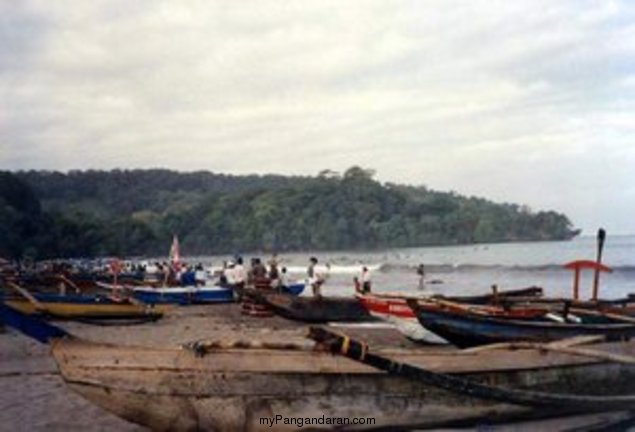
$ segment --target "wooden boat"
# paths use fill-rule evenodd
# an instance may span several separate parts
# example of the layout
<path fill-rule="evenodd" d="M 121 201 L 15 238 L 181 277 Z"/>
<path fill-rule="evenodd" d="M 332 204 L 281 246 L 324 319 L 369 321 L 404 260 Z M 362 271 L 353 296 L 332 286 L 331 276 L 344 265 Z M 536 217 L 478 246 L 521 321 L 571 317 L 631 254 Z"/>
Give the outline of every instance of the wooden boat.
<path fill-rule="evenodd" d="M 449 296 L 435 295 L 433 298 L 445 299 L 461 303 L 477 304 L 494 304 L 505 301 L 509 299 L 521 298 L 528 299 L 540 299 L 544 295 L 544 291 L 542 287 L 533 286 L 524 288 L 499 291 L 495 285 L 492 288 L 492 292 L 487 294 L 467 296 Z"/>
<path fill-rule="evenodd" d="M 275 313 L 288 319 L 312 323 L 341 322 L 367 322 L 376 320 L 361 304 L 356 298 L 338 297 L 309 297 L 295 296 L 273 292 L 261 291 L 250 291 L 250 294 L 258 301 L 272 309 Z"/>
<path fill-rule="evenodd" d="M 494 343 L 517 341 L 533 341 L 542 342 L 551 341 L 579 336 L 600 335 L 610 340 L 621 340 L 635 337 L 635 319 L 579 309 L 574 310 L 576 316 L 586 318 L 586 322 L 556 322 L 536 317 L 527 317 L 520 319 L 504 315 L 497 316 L 486 313 L 477 313 L 464 309 L 443 308 L 436 305 L 409 299 L 408 304 L 414 311 L 421 325 L 459 347 L 469 347 Z M 585 312 L 590 314 L 585 317 Z"/>
<path fill-rule="evenodd" d="M 213 303 L 225 303 L 234 301 L 233 290 L 228 288 L 218 287 L 192 287 L 175 287 L 159 288 L 137 287 L 133 288 L 133 295 L 138 299 L 144 302 L 161 303 L 170 303 L 182 305 Z"/>
<path fill-rule="evenodd" d="M 458 303 L 466 303 L 472 305 L 479 305 L 494 304 L 505 301 L 507 299 L 521 298 L 526 302 L 532 299 L 540 299 L 544 291 L 539 287 L 530 287 L 521 289 L 513 290 L 497 291 L 490 294 L 470 296 L 461 296 L 419 295 L 412 293 L 377 293 L 357 294 L 356 296 L 369 312 L 379 315 L 392 315 L 405 318 L 416 318 L 415 314 L 406 302 L 408 299 L 438 301 L 447 300 Z"/>
<path fill-rule="evenodd" d="M 401 295 L 379 294 L 365 294 L 357 293 L 356 297 L 365 309 L 373 316 L 382 320 L 392 323 L 399 332 L 409 339 L 417 342 L 437 344 L 443 344 L 448 342 L 442 338 L 421 326 L 414 313 L 411 308 L 407 305 L 405 297 Z"/>
<path fill-rule="evenodd" d="M 542 288 L 534 287 L 514 290 L 509 290 L 482 295 L 457 297 L 429 296 L 423 296 L 412 293 L 379 293 L 355 294 L 359 301 L 370 314 L 383 320 L 393 323 L 398 330 L 409 339 L 426 343 L 448 343 L 442 338 L 421 326 L 415 314 L 406 302 L 408 298 L 433 301 L 441 301 L 445 299 L 472 304 L 484 304 L 492 302 L 498 303 L 506 299 L 518 297 L 526 300 L 540 297 L 543 293 Z"/>
<path fill-rule="evenodd" d="M 162 287 L 157 288 L 149 286 L 114 285 L 112 284 L 98 283 L 97 285 L 101 288 L 113 291 L 122 290 L 130 294 L 135 298 L 145 303 L 158 304 L 172 304 L 185 305 L 215 303 L 225 303 L 234 301 L 234 290 L 228 287 L 210 286 Z"/>
<path fill-rule="evenodd" d="M 603 343 L 579 350 L 574 343 L 506 348 L 467 352 L 452 350 L 380 350 L 372 352 L 340 334 L 338 347 L 327 344 L 264 342 L 198 342 L 179 347 L 152 348 L 95 343 L 79 339 L 58 328 L 14 312 L 6 313 L 6 306 L 0 304 L 0 315 L 9 324 L 42 341 L 52 342 L 51 352 L 67 385 L 93 403 L 123 418 L 158 431 L 223 430 L 260 431 L 275 430 L 286 431 L 297 430 L 300 422 L 314 430 L 397 430 L 499 421 L 632 407 L 635 402 L 635 342 Z M 390 359 L 389 364 L 400 364 L 399 370 L 423 369 L 441 381 L 452 378 L 457 386 L 421 381 L 378 370 L 376 361 L 371 366 L 329 353 L 334 350 L 356 359 Z M 546 402 L 519 396 L 551 395 Z M 347 425 L 344 419 L 363 419 L 365 424 Z M 514 396 L 513 403 L 500 397 L 500 392 Z M 478 385 L 486 392 L 464 393 Z M 572 398 L 581 405 L 570 403 Z"/>
<path fill-rule="evenodd" d="M 125 347 L 64 338 L 53 342 L 52 352 L 63 378 L 71 388 L 92 402 L 130 421 L 145 425 L 154 430 L 224 430 L 259 431 L 272 430 L 271 422 L 278 420 L 273 430 L 297 430 L 297 419 L 316 418 L 311 430 L 330 430 L 334 425 L 326 419 L 345 418 L 372 418 L 374 423 L 349 429 L 366 430 L 430 427 L 455 422 L 495 421 L 519 417 L 540 417 L 555 413 L 546 407 L 536 408 L 474 398 L 384 373 L 344 358 L 306 348 L 258 345 L 247 347 L 197 344 L 194 349 Z M 635 389 L 635 365 L 605 362 L 590 358 L 551 352 L 543 353 L 529 348 L 464 354 L 443 352 L 388 352 L 384 354 L 403 362 L 493 385 L 583 394 L 591 389 L 598 392 L 631 394 Z M 614 343 L 595 348 L 611 353 L 635 354 L 634 343 Z M 296 419 L 295 424 L 284 424 L 284 419 Z"/>
<path fill-rule="evenodd" d="M 164 306 L 140 304 L 124 298 L 118 299 L 101 295 L 61 295 L 55 294 L 33 293 L 33 297 L 37 302 L 21 297 L 9 297 L 4 299 L 5 304 L 26 314 L 38 314 L 49 318 L 62 319 L 105 320 L 131 320 L 150 321 L 160 319 L 168 309 Z"/>
<path fill-rule="evenodd" d="M 36 292 L 31 292 L 9 281 L 6 285 L 13 290 L 16 294 L 0 296 L 0 300 L 8 306 L 25 314 L 32 315 L 39 315 L 49 318 L 60 319 L 93 320 L 99 321 L 106 320 L 129 321 L 152 321 L 161 318 L 167 310 L 168 307 L 142 303 L 130 298 L 89 294 L 67 294 Z"/>

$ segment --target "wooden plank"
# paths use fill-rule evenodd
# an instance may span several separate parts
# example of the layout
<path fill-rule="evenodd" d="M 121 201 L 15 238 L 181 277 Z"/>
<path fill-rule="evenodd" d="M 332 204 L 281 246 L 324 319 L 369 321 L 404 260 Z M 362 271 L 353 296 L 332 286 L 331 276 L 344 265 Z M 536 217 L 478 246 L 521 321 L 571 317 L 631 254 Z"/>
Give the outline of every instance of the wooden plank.
<path fill-rule="evenodd" d="M 604 341 L 605 337 L 601 335 L 590 335 L 588 336 L 578 336 L 574 337 L 551 342 L 545 345 L 553 348 L 564 347 L 568 347 L 587 344 L 595 343 Z"/>

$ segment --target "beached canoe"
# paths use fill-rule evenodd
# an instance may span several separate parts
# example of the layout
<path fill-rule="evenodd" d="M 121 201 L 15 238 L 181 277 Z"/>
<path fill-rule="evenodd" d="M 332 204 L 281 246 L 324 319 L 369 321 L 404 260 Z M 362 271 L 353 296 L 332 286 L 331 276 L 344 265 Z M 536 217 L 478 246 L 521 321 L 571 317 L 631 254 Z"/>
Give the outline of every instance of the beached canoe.
<path fill-rule="evenodd" d="M 309 297 L 295 296 L 273 292 L 262 291 L 254 290 L 249 292 L 257 301 L 269 307 L 277 314 L 288 319 L 312 323 L 343 322 L 367 322 L 376 320 L 361 304 L 355 297 Z"/>
<path fill-rule="evenodd" d="M 446 300 L 458 303 L 474 305 L 483 305 L 494 304 L 518 298 L 526 302 L 530 301 L 533 299 L 538 300 L 542 298 L 543 290 L 539 286 L 519 289 L 499 291 L 495 293 L 481 295 L 467 296 L 452 296 L 430 295 L 423 295 L 415 293 L 400 293 L 394 292 L 357 294 L 356 296 L 369 312 L 382 316 L 391 315 L 404 318 L 416 318 L 414 313 L 411 308 L 407 305 L 406 300 L 411 299 L 425 301 L 442 301 Z"/>
<path fill-rule="evenodd" d="M 540 287 L 531 287 L 521 289 L 500 291 L 496 293 L 472 296 L 450 297 L 423 295 L 412 293 L 377 293 L 355 294 L 363 306 L 371 315 L 391 323 L 406 337 L 414 341 L 419 341 L 425 343 L 448 343 L 443 338 L 421 326 L 415 314 L 406 301 L 410 299 L 416 299 L 422 301 L 439 301 L 450 300 L 461 304 L 466 303 L 473 305 L 483 305 L 493 302 L 497 303 L 512 298 L 520 297 L 526 299 L 540 298 L 543 292 Z"/>
<path fill-rule="evenodd" d="M 233 289 L 228 287 L 212 286 L 160 287 L 143 286 L 115 285 L 98 282 L 97 284 L 100 288 L 114 291 L 123 290 L 144 303 L 157 304 L 172 304 L 185 305 L 215 303 L 225 303 L 234 301 L 234 293 Z"/>
<path fill-rule="evenodd" d="M 535 317 L 526 317 L 526 319 L 519 319 L 509 315 L 496 315 L 485 313 L 475 313 L 466 309 L 446 308 L 433 304 L 408 299 L 408 304 L 413 310 L 422 326 L 459 347 L 463 348 L 502 342 L 525 341 L 546 342 L 580 336 L 602 335 L 609 340 L 623 340 L 635 337 L 635 319 L 624 317 L 603 315 L 589 311 L 589 315 L 585 317 L 584 310 L 578 309 L 575 314 L 576 318 L 587 319 L 588 322 L 555 322 L 546 316 L 542 319 Z"/>
<path fill-rule="evenodd" d="M 233 290 L 228 288 L 218 287 L 169 287 L 165 288 L 135 287 L 132 294 L 138 299 L 144 302 L 151 303 L 170 303 L 182 305 L 212 303 L 225 303 L 234 301 Z"/>
<path fill-rule="evenodd" d="M 346 358 L 314 351 L 309 347 L 257 344 L 198 344 L 185 348 L 163 348 L 133 347 L 94 343 L 72 338 L 64 338 L 53 341 L 52 352 L 63 378 L 71 388 L 95 404 L 127 420 L 147 426 L 153 430 L 268 431 L 297 431 L 298 421 L 311 422 L 311 430 L 330 430 L 339 425 L 342 430 L 404 429 L 440 426 L 460 422 L 473 424 L 526 417 L 542 417 L 563 413 L 562 408 L 524 406 L 476 398 L 388 374 Z M 576 394 L 594 392 L 599 395 L 631 394 L 635 392 L 635 364 L 609 363 L 595 358 L 532 349 L 499 350 L 465 353 L 446 350 L 386 351 L 381 353 L 402 362 L 496 386 Z M 630 356 L 635 355 L 635 342 L 597 345 L 593 350 Z M 347 426 L 333 422 L 362 419 L 367 423 Z"/>
<path fill-rule="evenodd" d="M 426 329 L 420 324 L 411 308 L 406 304 L 406 298 L 400 295 L 368 294 L 363 294 L 357 293 L 356 297 L 362 305 L 371 315 L 394 325 L 397 330 L 407 338 L 417 342 L 439 344 L 448 343 L 446 341 L 434 333 Z"/>
<path fill-rule="evenodd" d="M 25 314 L 32 315 L 40 315 L 48 318 L 63 319 L 110 320 L 156 320 L 162 317 L 167 310 L 167 306 L 144 304 L 124 298 L 119 299 L 110 296 L 98 295 L 77 295 L 69 294 L 65 295 L 46 293 L 30 293 L 31 299 L 15 296 L 7 297 L 3 299 L 6 305 Z"/>

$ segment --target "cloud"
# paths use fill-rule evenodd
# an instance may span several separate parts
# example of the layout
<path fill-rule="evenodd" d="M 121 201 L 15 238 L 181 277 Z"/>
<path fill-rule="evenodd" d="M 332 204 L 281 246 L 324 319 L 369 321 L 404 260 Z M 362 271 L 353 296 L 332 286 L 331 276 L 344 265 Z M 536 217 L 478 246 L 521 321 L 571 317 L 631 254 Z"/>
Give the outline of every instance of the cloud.
<path fill-rule="evenodd" d="M 163 166 L 181 170 L 207 169 L 233 173 L 264 172 L 314 174 L 324 168 L 343 170 L 353 164 L 377 168 L 379 179 L 419 184 L 567 212 L 577 224 L 589 230 L 606 223 L 618 230 L 635 232 L 633 222 L 602 207 L 633 213 L 633 183 L 627 167 L 635 162 L 632 153 L 635 81 L 635 7 L 625 1 L 471 1 L 363 1 L 243 2 L 165 1 L 51 2 L 41 1 L 6 2 L 0 6 L 0 104 L 0 169 L 130 168 Z"/>

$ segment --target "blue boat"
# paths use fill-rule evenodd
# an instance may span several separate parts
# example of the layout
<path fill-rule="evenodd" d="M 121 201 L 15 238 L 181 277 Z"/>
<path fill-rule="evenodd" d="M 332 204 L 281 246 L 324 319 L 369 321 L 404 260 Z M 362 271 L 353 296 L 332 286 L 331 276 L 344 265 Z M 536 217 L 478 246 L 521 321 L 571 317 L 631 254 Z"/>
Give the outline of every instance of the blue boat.
<path fill-rule="evenodd" d="M 576 309 L 576 314 L 584 320 L 580 323 L 572 322 L 556 322 L 545 319 L 516 319 L 486 315 L 479 315 L 474 313 L 444 310 L 433 305 L 426 305 L 411 299 L 407 302 L 415 313 L 422 326 L 461 348 L 467 348 L 487 344 L 523 341 L 540 342 L 547 342 L 580 336 L 602 336 L 607 340 L 626 340 L 635 337 L 635 324 L 632 319 L 606 318 L 602 322 L 598 322 L 598 316 L 586 317 L 580 315 L 584 312 Z"/>
<path fill-rule="evenodd" d="M 68 335 L 66 331 L 56 326 L 50 324 L 40 317 L 25 314 L 11 307 L 0 301 L 0 323 L 16 329 L 22 333 L 42 343 L 48 343 L 49 339 L 66 337 Z"/>
<path fill-rule="evenodd" d="M 226 287 L 210 287 L 202 286 L 204 287 L 186 286 L 188 287 L 163 287 L 159 288 L 147 287 L 136 287 L 132 288 L 133 296 L 144 303 L 158 304 L 165 303 L 184 305 L 215 303 L 225 303 L 234 301 L 234 293 L 233 289 Z"/>
<path fill-rule="evenodd" d="M 304 290 L 305 288 L 305 283 L 301 282 L 297 282 L 299 283 L 295 283 L 287 285 L 283 287 L 282 286 L 282 291 L 289 294 L 296 296 L 300 295 Z"/>
<path fill-rule="evenodd" d="M 145 304 L 130 298 L 117 298 L 111 296 L 88 294 L 83 295 L 34 292 L 29 292 L 19 286 L 15 285 L 13 287 L 19 295 L 3 296 L 0 300 L 4 305 L 27 315 L 39 315 L 47 318 L 62 319 L 88 320 L 96 322 L 110 321 L 108 322 L 134 323 L 155 320 L 161 318 L 166 311 L 168 307 Z"/>

